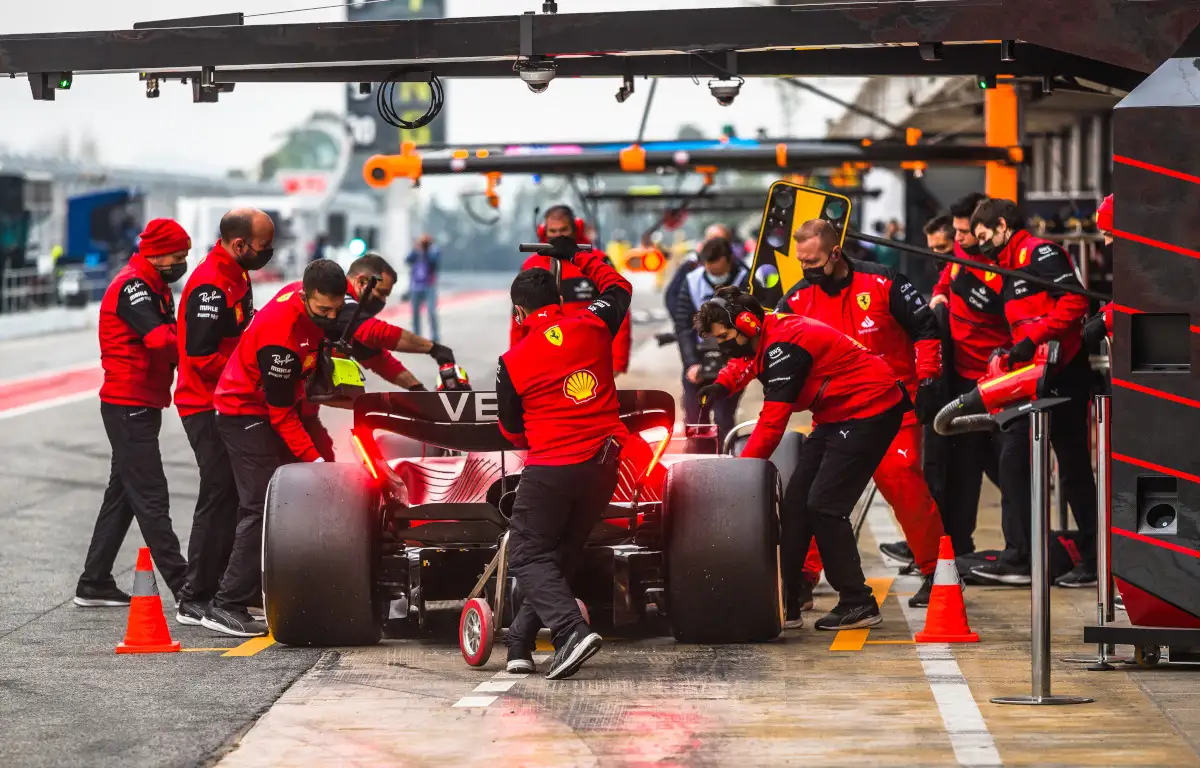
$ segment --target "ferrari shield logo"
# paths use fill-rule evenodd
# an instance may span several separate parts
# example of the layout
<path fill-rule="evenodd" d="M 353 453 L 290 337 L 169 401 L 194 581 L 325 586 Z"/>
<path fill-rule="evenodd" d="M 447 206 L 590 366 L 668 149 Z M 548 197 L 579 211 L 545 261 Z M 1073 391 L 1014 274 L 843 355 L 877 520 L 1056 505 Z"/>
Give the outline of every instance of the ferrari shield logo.
<path fill-rule="evenodd" d="M 234 310 L 235 319 L 237 324 L 240 326 L 244 319 L 244 312 L 241 303 L 235 305 Z"/>
<path fill-rule="evenodd" d="M 989 271 L 985 271 L 984 276 L 984 282 L 990 282 L 996 278 L 997 274 L 993 272 Z"/>
<path fill-rule="evenodd" d="M 281 295 L 276 298 L 276 301 L 282 303 L 287 301 L 294 295 L 294 291 Z"/>
<path fill-rule="evenodd" d="M 562 345 L 563 341 L 563 335 L 559 326 L 555 325 L 545 331 L 544 334 L 545 338 L 552 344 L 557 347 Z"/>
<path fill-rule="evenodd" d="M 316 352 L 311 353 L 304 358 L 302 364 L 302 370 L 306 371 L 314 367 L 316 363 Z"/>
<path fill-rule="evenodd" d="M 871 297 L 869 293 L 860 293 L 855 296 L 859 308 L 865 311 L 870 307 L 871 301 Z"/>
<path fill-rule="evenodd" d="M 957 277 L 959 273 L 960 269 L 960 264 L 953 264 L 951 267 L 951 280 Z"/>
<path fill-rule="evenodd" d="M 1018 258 L 1018 266 L 1024 266 L 1028 261 L 1028 248 L 1022 248 L 1019 253 Z"/>

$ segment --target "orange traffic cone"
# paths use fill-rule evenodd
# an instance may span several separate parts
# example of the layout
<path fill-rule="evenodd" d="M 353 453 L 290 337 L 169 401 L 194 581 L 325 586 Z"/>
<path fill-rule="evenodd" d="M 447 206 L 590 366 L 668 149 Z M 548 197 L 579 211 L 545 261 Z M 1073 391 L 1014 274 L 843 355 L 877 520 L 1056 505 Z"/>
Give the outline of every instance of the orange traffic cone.
<path fill-rule="evenodd" d="M 969 629 L 961 585 L 955 563 L 955 558 L 950 536 L 943 536 L 940 541 L 938 558 L 924 630 L 915 635 L 914 640 L 918 643 L 949 643 L 978 642 L 980 637 Z"/>
<path fill-rule="evenodd" d="M 180 642 L 171 640 L 156 582 L 149 548 L 142 547 L 139 552 L 125 640 L 115 648 L 117 653 L 144 653 L 177 652 L 181 649 Z"/>

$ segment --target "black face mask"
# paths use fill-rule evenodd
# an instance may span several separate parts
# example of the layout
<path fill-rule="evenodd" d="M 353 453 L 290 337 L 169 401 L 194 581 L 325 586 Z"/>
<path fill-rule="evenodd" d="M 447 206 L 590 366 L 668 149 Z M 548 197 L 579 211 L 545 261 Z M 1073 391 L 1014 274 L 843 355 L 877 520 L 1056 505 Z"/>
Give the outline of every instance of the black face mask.
<path fill-rule="evenodd" d="M 158 271 L 164 282 L 168 284 L 174 283 L 181 279 L 187 272 L 187 265 L 185 261 L 181 263 L 173 264 L 165 268 L 159 268 Z"/>
<path fill-rule="evenodd" d="M 979 242 L 978 246 L 980 254 L 986 258 L 995 261 L 1003 247 L 995 244 L 990 240 Z"/>
<path fill-rule="evenodd" d="M 362 309 L 361 314 L 366 317 L 373 317 L 383 310 L 386 305 L 385 301 L 372 295 L 360 302 Z"/>
<path fill-rule="evenodd" d="M 718 347 L 721 352 L 729 358 L 747 358 L 753 356 L 753 350 L 752 346 L 749 342 L 743 343 L 739 342 L 738 338 L 734 337 L 733 339 L 723 340 L 718 343 Z"/>
<path fill-rule="evenodd" d="M 966 255 L 977 256 L 982 255 L 982 251 L 978 242 L 971 246 L 961 246 L 964 253 L 968 254 Z"/>
<path fill-rule="evenodd" d="M 274 247 L 269 247 L 256 251 L 248 245 L 246 253 L 240 260 L 241 265 L 247 270 L 251 271 L 260 269 L 264 267 L 272 260 L 274 253 Z"/>
<path fill-rule="evenodd" d="M 307 302 L 305 302 L 306 311 L 310 319 L 318 328 L 324 332 L 336 331 L 338 328 L 338 317 L 331 318 L 313 313 L 309 308 Z"/>

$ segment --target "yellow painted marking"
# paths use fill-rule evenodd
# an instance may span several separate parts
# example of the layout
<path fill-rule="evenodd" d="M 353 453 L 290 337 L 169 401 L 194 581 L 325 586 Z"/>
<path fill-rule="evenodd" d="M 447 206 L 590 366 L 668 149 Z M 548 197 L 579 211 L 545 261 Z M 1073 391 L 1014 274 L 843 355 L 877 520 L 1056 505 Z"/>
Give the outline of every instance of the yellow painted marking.
<path fill-rule="evenodd" d="M 546 652 L 553 652 L 554 648 L 552 644 L 549 640 L 538 638 L 536 642 L 535 651 Z"/>
<path fill-rule="evenodd" d="M 251 638 L 221 655 L 224 657 L 246 657 L 255 655 L 275 643 L 272 634 L 266 636 Z"/>
<path fill-rule="evenodd" d="M 861 651 L 867 642 L 870 629 L 862 629 L 842 630 L 838 632 L 830 646 L 829 651 Z M 886 599 L 894 579 L 893 577 L 867 578 L 866 585 L 871 589 L 873 596 L 880 608 Z"/>
<path fill-rule="evenodd" d="M 842 630 L 837 633 L 829 649 L 831 651 L 861 651 L 863 648 L 871 629 L 858 629 Z"/>
<path fill-rule="evenodd" d="M 182 648 L 181 651 L 186 652 L 207 652 L 228 651 L 232 649 L 228 646 L 224 647 L 202 648 Z"/>

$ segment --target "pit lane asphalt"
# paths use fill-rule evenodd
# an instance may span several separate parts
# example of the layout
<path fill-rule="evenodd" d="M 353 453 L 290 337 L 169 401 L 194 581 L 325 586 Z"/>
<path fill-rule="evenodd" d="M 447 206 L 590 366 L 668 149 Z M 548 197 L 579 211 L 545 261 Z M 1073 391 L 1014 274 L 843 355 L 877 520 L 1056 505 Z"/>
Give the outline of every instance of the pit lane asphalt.
<path fill-rule="evenodd" d="M 112 649 L 124 636 L 127 612 L 121 609 L 81 609 L 70 603 L 108 476 L 110 451 L 99 416 L 97 399 L 89 398 L 0 420 L 0 764 L 7 766 L 186 766 L 211 764 L 301 675 L 319 661 L 322 651 L 272 646 L 250 657 L 224 657 L 219 650 L 139 656 L 117 656 Z M 493 387 L 496 355 L 507 346 L 508 302 L 497 294 L 455 305 L 452 292 L 506 288 L 510 277 L 502 275 L 453 276 L 442 297 L 449 305 L 441 314 L 441 339 L 453 347 L 477 389 Z M 0 382 L 86 364 L 99 359 L 95 329 L 0 343 Z M 171 496 L 174 526 L 185 552 L 198 482 L 193 457 L 175 410 L 165 412 L 161 444 Z M 234 648 L 241 641 L 198 628 L 175 624 L 173 601 L 160 575 L 158 581 L 173 638 L 188 648 Z M 121 588 L 129 589 L 140 536 L 133 526 L 113 571 Z M 333 432 L 340 452 L 346 452 L 347 414 L 326 411 L 325 421 Z M 404 356 L 405 361 L 427 384 L 435 381 L 436 365 L 422 356 Z M 396 321 L 408 327 L 408 307 Z M 643 326 L 639 338 L 653 330 Z"/>

